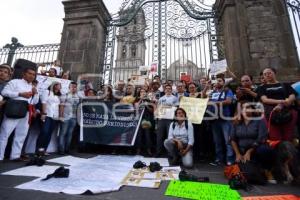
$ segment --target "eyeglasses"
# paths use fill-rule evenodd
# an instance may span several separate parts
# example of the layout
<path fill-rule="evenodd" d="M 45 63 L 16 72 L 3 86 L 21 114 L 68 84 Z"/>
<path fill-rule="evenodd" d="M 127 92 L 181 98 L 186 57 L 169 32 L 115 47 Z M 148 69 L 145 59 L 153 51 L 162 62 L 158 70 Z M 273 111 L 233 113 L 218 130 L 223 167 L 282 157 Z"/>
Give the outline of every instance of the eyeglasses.
<path fill-rule="evenodd" d="M 273 73 L 271 72 L 267 72 L 263 73 L 263 75 L 271 75 Z"/>
<path fill-rule="evenodd" d="M 241 80 L 241 82 L 250 82 L 250 80 Z"/>

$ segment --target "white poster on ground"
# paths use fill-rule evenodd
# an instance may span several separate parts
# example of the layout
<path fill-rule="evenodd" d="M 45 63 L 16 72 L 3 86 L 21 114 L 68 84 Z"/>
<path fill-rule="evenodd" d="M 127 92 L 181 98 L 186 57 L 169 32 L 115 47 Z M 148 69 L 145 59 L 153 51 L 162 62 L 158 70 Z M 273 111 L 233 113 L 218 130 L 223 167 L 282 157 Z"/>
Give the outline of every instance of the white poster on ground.
<path fill-rule="evenodd" d="M 108 192 L 115 191 L 119 190 L 122 185 L 122 181 L 128 173 L 132 168 L 134 163 L 139 160 L 143 160 L 143 156 L 120 156 L 104 155 L 100 155 L 95 157 L 87 159 L 76 158 L 77 161 L 81 161 L 73 165 L 68 162 L 73 158 L 68 156 L 58 159 L 49 160 L 62 164 L 62 163 L 67 164 L 65 163 L 71 164 L 70 168 L 70 173 L 68 178 L 52 178 L 46 181 L 41 181 L 41 179 L 46 177 L 46 174 L 40 174 L 41 178 L 22 184 L 15 188 L 21 189 L 36 190 L 54 193 L 81 194 L 90 191 L 95 194 L 104 192 Z M 142 183 L 145 187 L 151 185 L 154 181 L 147 181 Z M 55 169 L 60 166 L 56 166 L 54 170 L 48 170 L 44 173 L 53 173 Z M 36 173 L 32 167 L 32 172 L 26 174 Z"/>
<path fill-rule="evenodd" d="M 45 177 L 49 174 L 53 173 L 58 167 L 59 166 L 52 166 L 44 165 L 40 167 L 38 166 L 30 166 L 24 167 L 17 169 L 2 173 L 2 175 L 22 176 L 37 177 Z"/>

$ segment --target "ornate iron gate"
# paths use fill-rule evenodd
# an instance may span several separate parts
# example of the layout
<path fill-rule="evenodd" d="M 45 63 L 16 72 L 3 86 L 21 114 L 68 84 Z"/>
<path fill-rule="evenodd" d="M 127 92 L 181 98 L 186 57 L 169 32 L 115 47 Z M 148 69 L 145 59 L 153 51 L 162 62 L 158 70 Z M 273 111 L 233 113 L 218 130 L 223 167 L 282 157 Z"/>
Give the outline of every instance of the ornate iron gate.
<path fill-rule="evenodd" d="M 219 52 L 217 47 L 218 39 L 217 33 L 214 21 L 214 13 L 211 5 L 206 5 L 204 0 L 125 0 L 122 5 L 120 11 L 115 15 L 109 25 L 106 46 L 104 69 L 105 83 L 113 83 L 117 80 L 127 80 L 131 74 L 139 74 L 139 66 L 150 66 L 156 65 L 158 74 L 165 80 L 169 79 L 174 80 L 179 80 L 181 73 L 191 74 L 194 80 L 207 74 L 207 70 L 211 62 L 219 59 Z"/>
<path fill-rule="evenodd" d="M 286 0 L 287 6 L 287 7 L 289 14 L 291 25 L 292 30 L 294 35 L 294 39 L 296 46 L 298 54 L 298 58 L 300 59 L 300 1 L 298 0 Z"/>

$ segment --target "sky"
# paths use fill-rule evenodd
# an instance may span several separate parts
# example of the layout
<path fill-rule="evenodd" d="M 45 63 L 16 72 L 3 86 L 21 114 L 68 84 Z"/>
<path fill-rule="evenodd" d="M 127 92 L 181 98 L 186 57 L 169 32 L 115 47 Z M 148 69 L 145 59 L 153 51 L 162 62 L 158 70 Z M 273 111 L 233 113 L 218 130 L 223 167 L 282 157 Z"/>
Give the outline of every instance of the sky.
<path fill-rule="evenodd" d="M 63 26 L 64 9 L 63 7 L 62 0 L 1 0 L 0 3 L 1 12 L 0 13 L 0 22 L 1 26 L 0 37 L 0 48 L 11 41 L 11 37 L 17 37 L 22 44 L 27 45 L 47 44 L 54 43 L 60 43 L 61 34 Z M 118 10 L 121 0 L 104 0 L 110 12 L 114 13 Z"/>
<path fill-rule="evenodd" d="M 11 42 L 11 37 L 17 37 L 22 44 L 27 45 L 47 44 L 54 43 L 60 43 L 61 34 L 63 26 L 64 9 L 63 8 L 62 0 L 0 0 L 0 7 L 1 8 L 0 15 L 0 22 L 1 26 L 0 37 L 0 48 L 6 44 Z M 109 12 L 114 13 L 118 11 L 123 0 L 102 0 L 107 6 Z M 210 3 L 215 0 L 201 0 L 205 3 Z"/>

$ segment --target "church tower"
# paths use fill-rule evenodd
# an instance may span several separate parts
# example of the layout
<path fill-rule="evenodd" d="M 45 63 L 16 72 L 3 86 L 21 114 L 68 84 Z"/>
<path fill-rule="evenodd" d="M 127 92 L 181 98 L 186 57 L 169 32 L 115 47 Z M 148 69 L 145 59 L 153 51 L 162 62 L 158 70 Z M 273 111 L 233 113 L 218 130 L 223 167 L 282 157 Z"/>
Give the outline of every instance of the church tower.
<path fill-rule="evenodd" d="M 125 80 L 125 81 L 133 75 L 139 75 L 139 67 L 145 65 L 145 55 L 146 47 L 145 43 L 144 34 L 146 26 L 145 16 L 143 10 L 141 9 L 136 16 L 132 19 L 130 23 L 124 26 L 120 27 L 117 36 L 117 53 L 116 66 L 114 72 L 113 78 L 116 79 L 113 81 L 121 80 Z M 126 10 L 120 15 L 126 15 Z"/>

